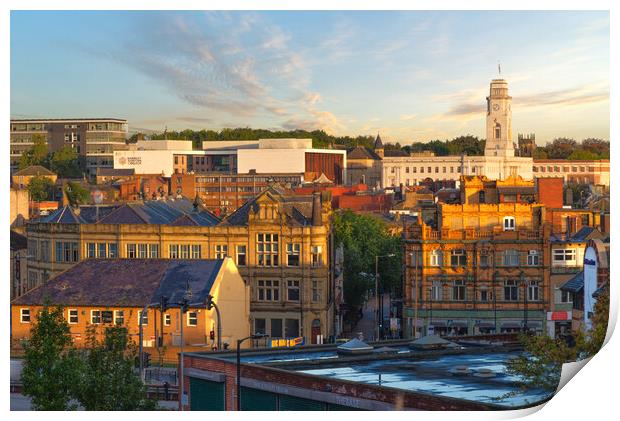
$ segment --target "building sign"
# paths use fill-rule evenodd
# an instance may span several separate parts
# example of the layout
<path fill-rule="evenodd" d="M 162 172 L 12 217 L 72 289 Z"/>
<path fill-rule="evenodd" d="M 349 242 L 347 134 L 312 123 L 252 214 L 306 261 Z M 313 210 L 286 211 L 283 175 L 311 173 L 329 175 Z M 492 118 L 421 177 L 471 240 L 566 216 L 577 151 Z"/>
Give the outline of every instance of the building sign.
<path fill-rule="evenodd" d="M 286 339 L 270 339 L 268 342 L 268 346 L 272 348 L 284 347 L 288 347 L 303 346 L 304 344 L 304 338 L 302 337 L 296 337 L 298 338 Z"/>
<path fill-rule="evenodd" d="M 141 157 L 128 157 L 127 160 L 129 165 L 140 165 L 142 164 Z"/>

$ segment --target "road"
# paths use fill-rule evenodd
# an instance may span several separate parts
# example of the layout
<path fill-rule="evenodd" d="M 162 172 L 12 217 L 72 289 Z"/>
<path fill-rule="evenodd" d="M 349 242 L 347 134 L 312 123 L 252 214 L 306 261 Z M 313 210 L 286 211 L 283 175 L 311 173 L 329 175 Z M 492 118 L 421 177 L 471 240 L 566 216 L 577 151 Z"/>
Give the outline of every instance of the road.
<path fill-rule="evenodd" d="M 371 341 L 375 340 L 376 332 L 375 316 L 374 314 L 376 307 L 376 300 L 374 297 L 370 297 L 363 309 L 363 316 L 353 330 L 354 336 L 359 338 L 361 332 L 361 337 L 366 341 Z M 390 302 L 389 295 L 385 294 L 383 298 L 384 312 L 385 317 L 389 315 Z"/>

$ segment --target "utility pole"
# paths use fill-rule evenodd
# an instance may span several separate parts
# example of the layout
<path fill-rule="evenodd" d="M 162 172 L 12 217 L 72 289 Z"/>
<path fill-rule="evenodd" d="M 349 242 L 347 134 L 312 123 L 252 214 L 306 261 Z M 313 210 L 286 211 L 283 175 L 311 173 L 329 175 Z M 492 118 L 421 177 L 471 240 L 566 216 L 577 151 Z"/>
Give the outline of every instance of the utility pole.
<path fill-rule="evenodd" d="M 212 310 L 210 309 L 215 308 L 217 317 L 217 348 L 219 352 L 222 348 L 222 343 L 221 341 L 222 335 L 221 318 L 219 309 L 217 305 L 213 300 L 213 296 L 208 294 L 207 298 L 206 303 L 207 310 Z"/>
<path fill-rule="evenodd" d="M 375 340 L 380 340 L 380 325 L 383 321 L 382 318 L 383 312 L 381 311 L 382 305 L 382 299 L 381 302 L 379 298 L 378 287 L 379 283 L 378 281 L 379 277 L 378 268 L 378 264 L 379 258 L 386 257 L 394 257 L 396 254 L 389 254 L 385 255 L 375 255 L 375 289 L 376 301 L 377 307 L 375 313 L 375 322 L 376 336 Z M 381 321 L 379 319 L 381 313 Z"/>

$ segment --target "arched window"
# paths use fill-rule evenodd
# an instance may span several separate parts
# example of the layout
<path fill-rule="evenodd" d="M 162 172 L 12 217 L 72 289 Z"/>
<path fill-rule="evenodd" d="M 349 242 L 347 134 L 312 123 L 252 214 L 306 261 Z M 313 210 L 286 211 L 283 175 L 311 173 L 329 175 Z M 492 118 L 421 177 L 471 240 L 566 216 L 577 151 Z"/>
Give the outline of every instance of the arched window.
<path fill-rule="evenodd" d="M 437 249 L 431 251 L 430 256 L 430 265 L 433 266 L 442 266 L 443 262 L 442 263 L 443 257 L 441 250 Z"/>
<path fill-rule="evenodd" d="M 497 139 L 501 139 L 501 125 L 498 123 L 496 123 L 495 128 L 495 138 Z"/>

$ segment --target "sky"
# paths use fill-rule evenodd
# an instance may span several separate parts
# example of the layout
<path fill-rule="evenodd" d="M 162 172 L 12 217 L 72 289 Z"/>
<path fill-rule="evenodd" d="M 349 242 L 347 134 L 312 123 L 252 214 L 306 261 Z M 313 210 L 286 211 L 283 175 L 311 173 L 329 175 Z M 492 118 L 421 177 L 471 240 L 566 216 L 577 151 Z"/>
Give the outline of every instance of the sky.
<path fill-rule="evenodd" d="M 538 145 L 562 136 L 579 140 L 588 137 L 609 138 L 609 12 L 563 11 L 507 11 L 295 12 L 281 11 L 227 12 L 205 11 L 182 12 L 134 11 L 11 11 L 11 118 L 51 118 L 104 117 L 127 118 L 130 131 L 247 127 L 278 130 L 321 129 L 333 135 L 380 135 L 385 142 L 423 142 L 469 134 L 484 138 L 486 99 L 490 80 L 498 77 L 498 62 L 513 99 L 513 138 L 519 133 L 535 133 Z"/>

